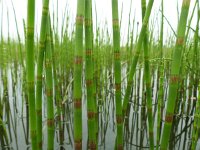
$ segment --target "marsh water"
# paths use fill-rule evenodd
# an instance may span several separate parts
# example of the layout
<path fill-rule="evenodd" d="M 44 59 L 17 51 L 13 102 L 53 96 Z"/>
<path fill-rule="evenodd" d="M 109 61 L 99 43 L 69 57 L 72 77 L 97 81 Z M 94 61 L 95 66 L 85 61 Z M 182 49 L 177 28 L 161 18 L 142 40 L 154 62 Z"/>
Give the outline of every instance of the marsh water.
<path fill-rule="evenodd" d="M 0 149 L 27 150 L 31 149 L 29 133 L 28 110 L 27 96 L 24 90 L 23 73 L 21 67 L 17 67 L 17 74 L 15 77 L 12 71 L 14 66 L 12 65 L 6 70 L 7 80 L 7 94 L 3 101 L 4 106 L 3 115 L 4 124 L 8 133 L 9 145 L 4 147 L 0 147 Z M 147 115 L 143 116 L 141 112 L 143 108 L 142 101 L 144 97 L 143 80 L 143 69 L 138 67 L 134 82 L 134 88 L 132 90 L 132 100 L 130 101 L 131 109 L 129 119 L 128 117 L 129 123 L 128 130 L 124 128 L 124 146 L 126 150 L 149 149 L 148 134 Z M 104 70 L 108 82 L 102 88 L 98 97 L 97 95 L 98 109 L 98 150 L 113 150 L 115 145 L 116 129 L 115 107 L 114 100 L 113 80 L 112 75 L 109 78 L 109 73 Z M 72 90 L 72 76 L 69 76 L 69 81 L 65 92 L 63 98 L 64 117 L 62 123 L 64 130 L 64 145 L 59 145 L 58 125 L 58 121 L 56 117 L 56 106 L 55 109 L 55 135 L 54 140 L 55 150 L 63 149 L 72 150 L 74 146 L 73 139 L 73 113 Z M 191 142 L 191 134 L 193 119 L 192 114 L 189 119 L 188 132 L 184 132 L 185 126 L 185 118 L 183 115 L 177 127 L 177 130 L 175 134 L 175 149 L 189 149 Z M 83 130 L 83 149 L 87 150 L 87 131 L 88 133 L 87 121 L 86 90 L 83 76 L 82 90 L 83 94 L 82 101 L 82 118 L 83 122 L 82 126 Z M 154 137 L 157 133 L 156 129 L 157 125 L 156 96 L 157 75 L 156 70 L 152 77 L 153 104 L 154 118 Z M 43 137 L 43 148 L 46 149 L 47 137 L 46 114 L 46 104 L 45 87 L 43 90 Z M 5 85 L 3 85 L 2 71 L 0 70 L 0 94 L 1 100 L 5 95 Z M 124 93 L 126 86 L 126 65 L 122 72 L 123 79 L 122 88 L 122 93 Z M 165 86 L 165 98 L 168 91 L 168 84 L 166 81 Z M 180 117 L 182 115 L 178 113 L 176 117 Z M 200 141 L 198 145 L 197 149 L 200 149 Z M 113 74 L 112 69 L 110 74 Z M 187 135 L 185 140 L 185 134 Z M 124 94 L 122 94 L 123 99 Z"/>

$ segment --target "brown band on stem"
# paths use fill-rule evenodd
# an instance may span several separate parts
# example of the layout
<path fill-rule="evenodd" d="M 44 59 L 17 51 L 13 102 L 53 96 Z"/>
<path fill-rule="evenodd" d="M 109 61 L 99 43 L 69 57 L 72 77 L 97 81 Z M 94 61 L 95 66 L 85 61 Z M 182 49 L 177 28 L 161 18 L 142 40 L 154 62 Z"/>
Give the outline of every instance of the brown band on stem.
<path fill-rule="evenodd" d="M 41 116 L 42 114 L 42 109 L 38 109 L 36 112 L 38 116 Z"/>
<path fill-rule="evenodd" d="M 146 87 L 149 88 L 151 87 L 151 83 L 150 82 L 146 82 Z"/>
<path fill-rule="evenodd" d="M 179 37 L 176 42 L 176 45 L 183 45 L 184 41 L 184 38 L 180 37 Z"/>
<path fill-rule="evenodd" d="M 48 119 L 47 122 L 47 126 L 51 127 L 54 126 L 54 119 Z"/>
<path fill-rule="evenodd" d="M 78 65 L 78 64 L 82 64 L 82 56 L 75 56 L 75 58 L 74 63 Z"/>
<path fill-rule="evenodd" d="M 149 132 L 149 136 L 152 137 L 154 136 L 153 132 Z"/>
<path fill-rule="evenodd" d="M 31 138 L 35 138 L 36 136 L 36 130 L 32 130 L 30 131 L 31 133 Z"/>
<path fill-rule="evenodd" d="M 43 6 L 42 11 L 43 16 L 44 15 L 48 15 L 48 9 L 50 9 L 46 6 Z"/>
<path fill-rule="evenodd" d="M 117 19 L 113 19 L 113 26 L 119 26 L 119 20 Z"/>
<path fill-rule="evenodd" d="M 78 109 L 80 109 L 82 107 L 82 103 L 81 98 L 77 98 L 79 99 L 74 99 L 74 107 Z"/>
<path fill-rule="evenodd" d="M 37 80 L 41 80 L 40 81 L 42 80 L 42 75 L 38 75 L 36 76 Z"/>
<path fill-rule="evenodd" d="M 121 83 L 115 83 L 115 87 L 116 91 L 120 91 L 121 89 Z"/>
<path fill-rule="evenodd" d="M 93 80 L 92 79 L 88 79 L 87 81 L 86 79 L 86 84 L 87 86 L 91 86 L 93 82 Z"/>
<path fill-rule="evenodd" d="M 93 141 L 89 141 L 89 149 L 92 150 L 96 150 L 97 148 L 97 144 Z"/>
<path fill-rule="evenodd" d="M 34 33 L 34 27 L 29 27 L 31 26 L 27 27 L 27 36 L 32 36 Z"/>
<path fill-rule="evenodd" d="M 42 148 L 42 139 L 39 143 L 38 141 L 38 147 L 41 148 Z"/>
<path fill-rule="evenodd" d="M 92 26 L 92 20 L 90 19 L 85 19 L 85 26 Z"/>
<path fill-rule="evenodd" d="M 118 115 L 116 116 L 117 124 L 122 124 L 123 123 L 123 119 L 122 115 Z"/>
<path fill-rule="evenodd" d="M 75 150 L 82 150 L 82 139 L 79 139 L 74 141 L 75 145 Z"/>
<path fill-rule="evenodd" d="M 166 114 L 165 120 L 167 123 L 171 123 L 173 120 L 173 114 Z"/>
<path fill-rule="evenodd" d="M 132 81 L 128 81 L 127 86 L 131 87 L 133 83 Z"/>
<path fill-rule="evenodd" d="M 147 109 L 149 113 L 152 113 L 152 107 L 148 107 Z"/>
<path fill-rule="evenodd" d="M 95 118 L 95 112 L 91 111 L 88 111 L 87 116 L 88 114 L 88 119 L 91 119 Z"/>
<path fill-rule="evenodd" d="M 86 49 L 86 56 L 91 56 L 92 54 L 92 49 Z"/>
<path fill-rule="evenodd" d="M 79 16 L 78 14 L 76 17 L 76 24 L 83 24 L 84 17 L 81 15 Z"/>
<path fill-rule="evenodd" d="M 120 59 L 120 53 L 121 52 L 117 51 L 115 52 L 114 53 L 114 58 L 116 59 Z"/>
<path fill-rule="evenodd" d="M 117 146 L 117 150 L 123 150 L 123 145 L 122 144 L 118 144 Z"/>
<path fill-rule="evenodd" d="M 61 115 L 57 115 L 56 118 L 58 122 L 61 121 Z"/>
<path fill-rule="evenodd" d="M 53 93 L 52 89 L 46 89 L 46 95 L 47 97 L 51 97 L 53 94 Z"/>
<path fill-rule="evenodd" d="M 175 84 L 179 82 L 180 80 L 180 79 L 179 75 L 171 75 L 170 79 L 170 83 Z"/>

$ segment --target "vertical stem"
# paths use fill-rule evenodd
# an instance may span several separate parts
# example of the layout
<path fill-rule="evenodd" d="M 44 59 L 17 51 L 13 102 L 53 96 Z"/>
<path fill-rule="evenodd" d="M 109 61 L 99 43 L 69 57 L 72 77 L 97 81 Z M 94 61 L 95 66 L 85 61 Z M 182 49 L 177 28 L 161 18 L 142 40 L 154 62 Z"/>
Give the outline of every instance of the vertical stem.
<path fill-rule="evenodd" d="M 45 45 L 46 35 L 47 23 L 49 8 L 49 0 L 44 0 L 43 3 L 42 14 L 41 25 L 40 34 L 39 51 L 37 65 L 37 74 L 36 91 L 36 104 L 37 122 L 37 144 L 38 150 L 41 150 L 42 148 L 42 143 L 43 145 L 42 138 L 42 82 L 43 64 L 44 57 Z"/>
<path fill-rule="evenodd" d="M 117 130 L 117 134 L 115 146 L 115 149 L 119 150 L 123 150 L 123 129 L 122 122 L 123 124 L 122 113 L 122 107 L 121 90 L 121 73 L 120 48 L 120 31 L 118 15 L 118 0 L 112 0 L 112 14 L 113 34 L 113 38 L 114 56 L 114 68 L 115 86 L 115 96 L 116 112 Z"/>
<path fill-rule="evenodd" d="M 28 0 L 27 13 L 28 11 L 27 18 L 27 34 L 26 49 L 27 53 L 26 57 L 27 75 L 27 81 L 28 97 L 30 117 L 29 116 L 30 128 L 31 142 L 32 150 L 36 150 L 37 149 L 37 145 L 36 126 L 36 119 L 35 100 L 35 93 L 34 84 L 35 86 L 34 78 L 34 74 L 35 70 L 34 65 L 34 32 L 35 14 L 35 0 Z"/>
<path fill-rule="evenodd" d="M 47 30 L 46 39 L 46 55 L 45 59 L 46 75 L 46 87 L 47 105 L 47 150 L 53 150 L 54 148 L 54 114 L 53 97 L 53 86 L 52 65 L 52 55 L 51 44 L 50 27 L 50 19 L 49 19 L 46 26 Z"/>
<path fill-rule="evenodd" d="M 151 83 L 150 67 L 149 64 L 149 52 L 148 41 L 147 26 L 146 28 L 146 32 L 144 38 L 143 44 L 144 48 L 144 65 L 145 63 L 144 70 L 144 75 L 145 79 L 144 79 L 146 83 L 146 90 L 147 106 L 147 113 L 149 128 L 149 134 L 150 144 L 150 148 L 151 150 L 154 149 L 154 140 L 153 129 L 153 125 L 152 108 L 152 100 Z M 142 1 L 142 19 L 144 19 L 144 17 L 146 10 L 146 0 L 142 0 L 141 3 Z"/>
<path fill-rule="evenodd" d="M 93 95 L 94 91 L 92 90 L 94 89 L 93 76 L 94 72 L 93 71 L 93 63 L 92 59 L 93 51 L 93 37 L 92 18 L 92 0 L 85 0 L 85 46 L 86 52 L 85 50 L 86 56 L 86 79 L 87 97 L 87 107 L 88 125 L 88 149 L 92 150 L 96 150 L 97 148 L 96 132 L 95 115 L 96 115 L 95 110 L 95 98 Z"/>
<path fill-rule="evenodd" d="M 82 148 L 82 88 L 81 84 L 82 74 L 83 53 L 83 29 L 84 13 L 85 1 L 83 0 L 78 0 L 77 3 L 77 7 L 76 26 L 76 35 L 75 39 L 76 43 L 75 49 L 74 68 L 74 75 L 73 92 L 74 110 L 74 138 L 75 150 L 81 150 Z"/>
<path fill-rule="evenodd" d="M 179 73 L 181 65 L 181 61 L 182 51 L 184 45 L 185 39 L 186 41 L 185 36 L 186 26 L 188 15 L 190 3 L 190 0 L 183 0 L 181 14 L 179 23 L 178 27 L 176 44 L 175 47 L 172 59 L 170 78 L 169 89 L 169 93 L 168 102 L 166 110 L 165 122 L 164 126 L 162 139 L 161 142 L 161 150 L 167 150 L 168 148 L 168 144 L 170 136 L 173 119 L 176 101 L 177 101 L 177 95 L 178 87 L 180 79 L 180 75 Z"/>

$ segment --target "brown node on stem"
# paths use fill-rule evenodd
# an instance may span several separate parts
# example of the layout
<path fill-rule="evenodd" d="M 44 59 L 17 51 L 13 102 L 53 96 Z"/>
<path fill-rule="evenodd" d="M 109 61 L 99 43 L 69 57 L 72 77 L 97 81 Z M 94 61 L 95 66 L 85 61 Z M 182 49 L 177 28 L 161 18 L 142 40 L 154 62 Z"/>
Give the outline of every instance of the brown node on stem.
<path fill-rule="evenodd" d="M 91 86 L 93 82 L 93 80 L 92 79 L 88 79 L 87 81 L 86 79 L 86 84 L 87 86 Z"/>
<path fill-rule="evenodd" d="M 113 25 L 115 26 L 119 26 L 119 22 L 118 19 L 113 19 Z"/>
<path fill-rule="evenodd" d="M 115 87 L 116 91 L 120 91 L 121 89 L 121 84 L 119 83 L 115 83 Z"/>
<path fill-rule="evenodd" d="M 184 41 L 184 38 L 181 37 L 177 39 L 176 44 L 179 45 L 183 45 Z"/>
<path fill-rule="evenodd" d="M 51 97 L 53 95 L 53 91 L 50 89 L 46 89 L 46 95 L 47 97 Z"/>
<path fill-rule="evenodd" d="M 48 9 L 50 9 L 46 6 L 43 6 L 42 11 L 43 16 L 44 15 L 48 15 Z"/>
<path fill-rule="evenodd" d="M 74 63 L 78 65 L 79 63 L 79 65 L 82 64 L 82 56 L 75 56 L 75 58 Z"/>
<path fill-rule="evenodd" d="M 118 144 L 117 146 L 117 150 L 123 150 L 123 145 L 122 144 Z"/>
<path fill-rule="evenodd" d="M 115 51 L 114 54 L 114 58 L 116 59 L 120 59 L 120 52 L 119 51 Z"/>
<path fill-rule="evenodd" d="M 31 130 L 31 138 L 35 138 L 36 136 L 36 130 Z"/>
<path fill-rule="evenodd" d="M 78 109 L 80 109 L 82 106 L 81 98 L 77 98 L 79 99 L 74 99 L 74 107 Z"/>
<path fill-rule="evenodd" d="M 95 112 L 91 111 L 88 111 L 87 115 L 88 113 L 88 119 L 93 119 L 95 116 Z"/>
<path fill-rule="evenodd" d="M 54 119 L 48 119 L 47 122 L 47 126 L 51 126 L 50 127 L 54 126 Z"/>
<path fill-rule="evenodd" d="M 92 50 L 90 49 L 86 49 L 86 56 L 91 56 L 92 54 Z"/>
<path fill-rule="evenodd" d="M 167 114 L 165 118 L 165 120 L 167 123 L 171 123 L 173 120 L 173 114 Z"/>
<path fill-rule="evenodd" d="M 92 24 L 92 20 L 90 19 L 85 19 L 85 26 L 91 26 Z"/>
<path fill-rule="evenodd" d="M 171 83 L 174 84 L 178 83 L 180 80 L 180 79 L 179 75 L 171 75 L 170 80 Z"/>
<path fill-rule="evenodd" d="M 123 119 L 122 115 L 118 115 L 116 116 L 117 124 L 122 124 L 123 123 Z"/>
<path fill-rule="evenodd" d="M 42 110 L 40 109 L 39 108 L 36 112 L 38 116 L 41 116 L 42 114 Z"/>
<path fill-rule="evenodd" d="M 84 17 L 81 15 L 79 16 L 78 14 L 76 17 L 76 24 L 83 24 Z"/>
<path fill-rule="evenodd" d="M 96 150 L 97 148 L 97 146 L 95 142 L 94 141 L 90 141 L 89 144 L 89 149 L 92 150 Z"/>
<path fill-rule="evenodd" d="M 79 139 L 74 141 L 75 143 L 75 150 L 82 150 L 82 139 Z"/>

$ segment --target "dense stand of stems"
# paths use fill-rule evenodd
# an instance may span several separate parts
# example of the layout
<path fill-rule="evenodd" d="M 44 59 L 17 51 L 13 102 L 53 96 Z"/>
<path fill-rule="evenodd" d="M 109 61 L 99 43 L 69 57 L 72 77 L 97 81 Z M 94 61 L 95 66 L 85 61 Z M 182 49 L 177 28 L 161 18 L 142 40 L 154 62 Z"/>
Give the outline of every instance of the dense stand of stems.
<path fill-rule="evenodd" d="M 137 42 L 136 50 L 134 56 L 134 58 L 133 58 L 130 70 L 128 77 L 128 79 L 127 88 L 125 93 L 123 105 L 122 109 L 123 113 L 124 116 L 128 115 L 129 111 L 129 109 L 127 109 L 129 105 L 129 99 L 131 91 L 131 89 L 133 82 L 133 77 L 135 73 L 137 64 L 141 50 L 142 44 L 146 33 L 146 29 L 148 24 L 151 12 L 154 1 L 155 0 L 150 0 L 147 7 L 145 15 L 143 21 L 141 30 L 138 41 Z"/>

